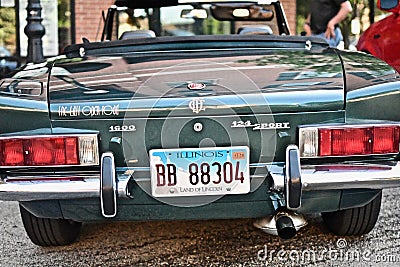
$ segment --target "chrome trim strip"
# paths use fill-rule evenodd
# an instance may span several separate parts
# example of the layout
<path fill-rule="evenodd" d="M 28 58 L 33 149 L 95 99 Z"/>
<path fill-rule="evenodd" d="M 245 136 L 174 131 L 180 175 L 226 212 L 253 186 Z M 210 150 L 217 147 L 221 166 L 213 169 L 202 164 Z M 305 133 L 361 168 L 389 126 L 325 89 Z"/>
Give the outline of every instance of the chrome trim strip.
<path fill-rule="evenodd" d="M 100 183 L 99 178 L 95 179 L 91 178 L 80 181 L 68 181 L 66 176 L 65 180 L 54 181 L 56 180 L 47 181 L 43 180 L 37 181 L 34 180 L 14 182 L 0 182 L 0 200 L 9 201 L 32 201 L 36 200 L 59 199 L 89 198 L 95 197 L 99 197 L 99 191 Z"/>
<path fill-rule="evenodd" d="M 11 175 L 7 176 L 4 180 L 4 182 L 10 183 L 26 181 L 27 182 L 38 180 L 38 178 L 41 180 L 51 181 L 56 181 L 65 180 L 66 178 L 70 180 L 77 181 L 81 180 L 98 179 L 99 177 L 98 172 L 94 173 L 81 174 L 69 173 L 65 173 L 58 175 L 51 173 L 26 174 L 24 174 L 18 175 L 14 173 L 11 177 Z"/>
<path fill-rule="evenodd" d="M 302 191 L 308 191 L 333 190 L 348 189 L 380 189 L 396 187 L 400 187 L 400 163 L 397 162 L 395 165 L 383 165 L 371 164 L 355 165 L 345 164 L 310 166 L 301 166 Z M 284 191 L 284 183 L 285 179 L 284 174 L 284 167 L 275 165 L 270 165 L 269 170 L 274 182 L 273 189 L 280 191 Z"/>
<path fill-rule="evenodd" d="M 315 128 L 322 129 L 330 129 L 337 128 L 341 129 L 348 128 L 367 128 L 377 126 L 381 127 L 400 126 L 400 123 L 383 121 L 376 121 L 376 123 L 342 123 L 322 124 L 317 124 L 303 125 L 299 126 L 299 129 Z"/>
<path fill-rule="evenodd" d="M 40 135 L 36 134 L 32 135 L 15 135 L 17 136 L 11 135 L 6 135 L 0 136 L 0 140 L 7 139 L 18 139 L 37 138 L 48 138 L 67 137 L 94 137 L 98 138 L 98 134 L 82 133 L 62 134 L 64 133 L 57 133 L 53 134 L 46 134 Z"/>

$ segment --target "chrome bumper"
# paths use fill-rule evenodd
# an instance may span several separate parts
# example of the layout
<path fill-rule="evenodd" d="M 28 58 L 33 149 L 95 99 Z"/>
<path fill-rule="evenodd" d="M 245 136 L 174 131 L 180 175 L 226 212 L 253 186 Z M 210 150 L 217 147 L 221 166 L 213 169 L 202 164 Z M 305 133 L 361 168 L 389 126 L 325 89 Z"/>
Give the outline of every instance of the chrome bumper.
<path fill-rule="evenodd" d="M 100 173 L 95 175 L 77 176 L 71 175 L 55 176 L 49 175 L 45 176 L 36 177 L 29 177 L 25 176 L 9 178 L 2 181 L 0 181 L 0 200 L 9 201 L 28 201 L 54 199 L 94 198 L 100 197 Z M 132 173 L 121 173 L 117 175 L 116 187 L 119 197 L 127 197 L 127 185 Z"/>
<path fill-rule="evenodd" d="M 368 164 L 358 165 L 344 164 L 309 166 L 301 166 L 301 175 L 302 191 L 313 191 L 343 189 L 380 189 L 396 187 L 400 187 L 400 164 L 396 163 L 395 165 L 382 165 Z M 281 191 L 285 189 L 285 168 L 276 166 L 270 166 L 269 170 L 274 182 L 273 188 L 276 190 Z"/>
<path fill-rule="evenodd" d="M 294 204 L 288 208 L 296 209 L 300 208 L 301 194 L 305 191 L 310 191 L 344 189 L 382 189 L 400 186 L 400 165 L 397 161 L 387 165 L 368 164 L 343 164 L 308 166 L 301 166 L 298 158 L 291 159 L 293 155 L 298 157 L 298 150 L 296 146 L 289 146 L 285 166 L 280 165 L 265 165 L 273 181 L 272 189 L 283 192 L 288 202 Z M 11 201 L 26 201 L 58 199 L 95 198 L 102 197 L 102 178 L 100 172 L 84 175 L 47 175 L 26 177 L 26 176 L 10 177 L 0 181 L 0 200 Z M 108 180 L 118 197 L 130 197 L 127 188 L 129 180 L 133 177 L 134 171 L 130 169 L 115 169 L 115 184 Z M 134 178 L 138 184 L 150 186 L 150 178 Z M 252 176 L 252 184 L 258 185 L 262 183 L 264 177 Z M 251 191 L 257 190 L 257 185 Z M 147 172 L 149 168 L 144 168 Z"/>
<path fill-rule="evenodd" d="M 301 207 L 302 193 L 306 191 L 332 190 L 351 189 L 382 189 L 400 186 L 400 166 L 399 162 L 392 162 L 384 165 L 372 164 L 336 164 L 328 165 L 306 166 L 300 164 L 298 147 L 294 145 L 289 145 L 286 151 L 286 161 L 284 167 L 273 165 L 268 168 L 273 181 L 273 189 L 284 193 L 287 208 L 291 210 L 297 210 Z"/>

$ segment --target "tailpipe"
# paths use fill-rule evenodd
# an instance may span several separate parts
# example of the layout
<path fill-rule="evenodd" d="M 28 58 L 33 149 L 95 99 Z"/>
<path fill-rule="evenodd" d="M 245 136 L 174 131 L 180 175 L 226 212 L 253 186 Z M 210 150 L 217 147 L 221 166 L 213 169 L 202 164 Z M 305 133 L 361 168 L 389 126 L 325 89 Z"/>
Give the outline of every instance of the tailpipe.
<path fill-rule="evenodd" d="M 280 212 L 275 215 L 277 233 L 280 238 L 285 239 L 290 239 L 296 235 L 297 231 L 295 227 L 292 219 L 284 212 Z"/>
<path fill-rule="evenodd" d="M 254 226 L 260 229 L 269 234 L 276 235 L 283 239 L 289 239 L 294 237 L 299 230 L 303 227 L 307 225 L 307 221 L 303 215 L 287 210 L 280 210 L 276 214 L 259 219 L 254 222 Z"/>

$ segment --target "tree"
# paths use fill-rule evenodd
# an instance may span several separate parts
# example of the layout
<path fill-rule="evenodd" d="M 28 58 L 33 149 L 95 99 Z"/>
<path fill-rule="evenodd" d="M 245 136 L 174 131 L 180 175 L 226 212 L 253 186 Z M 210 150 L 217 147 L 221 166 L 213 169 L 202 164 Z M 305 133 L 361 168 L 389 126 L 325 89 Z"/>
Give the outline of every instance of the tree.
<path fill-rule="evenodd" d="M 12 53 L 15 53 L 16 35 L 16 26 L 15 28 L 16 23 L 15 12 L 14 8 L 8 7 L 1 7 L 0 10 L 0 45 L 7 47 Z"/>

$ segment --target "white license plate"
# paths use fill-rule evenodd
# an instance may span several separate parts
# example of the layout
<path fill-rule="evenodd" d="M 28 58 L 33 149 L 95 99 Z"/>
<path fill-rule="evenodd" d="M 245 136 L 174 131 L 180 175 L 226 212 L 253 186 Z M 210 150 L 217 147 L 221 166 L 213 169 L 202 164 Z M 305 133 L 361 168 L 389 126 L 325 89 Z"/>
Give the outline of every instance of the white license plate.
<path fill-rule="evenodd" d="M 151 179 L 152 195 L 156 197 L 200 196 L 209 195 L 242 194 L 247 194 L 250 190 L 249 163 L 249 148 L 244 146 L 236 146 L 233 147 L 195 148 L 173 149 L 155 149 L 150 151 L 150 159 Z"/>

